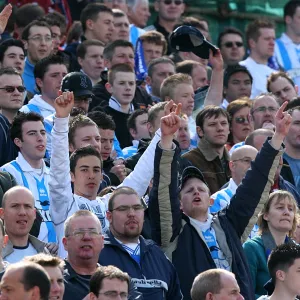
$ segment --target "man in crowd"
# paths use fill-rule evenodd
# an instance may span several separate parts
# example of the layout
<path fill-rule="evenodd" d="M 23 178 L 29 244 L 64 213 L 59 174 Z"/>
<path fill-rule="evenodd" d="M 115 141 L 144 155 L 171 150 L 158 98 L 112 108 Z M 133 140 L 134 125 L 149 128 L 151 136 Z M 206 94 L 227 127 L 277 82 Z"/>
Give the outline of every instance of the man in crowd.
<path fill-rule="evenodd" d="M 221 51 L 224 62 L 225 67 L 238 64 L 241 60 L 242 61 L 245 55 L 245 50 L 243 38 L 241 31 L 233 27 L 228 27 L 230 28 L 227 28 L 219 34 L 217 44 Z"/>
<path fill-rule="evenodd" d="M 10 265 L 6 270 L 1 280 L 0 287 L 1 292 L 0 299 L 6 300 L 17 299 L 44 300 L 49 299 L 50 289 L 50 279 L 48 275 L 44 269 L 36 263 L 28 262 L 20 262 L 15 264 Z"/>
<path fill-rule="evenodd" d="M 59 94 L 61 82 L 64 77 L 68 72 L 67 68 L 63 60 L 60 56 L 47 56 L 36 63 L 34 70 L 34 76 L 36 81 L 37 89 L 39 90 L 40 94 L 35 95 L 29 102 L 28 104 L 23 106 L 20 111 L 27 113 L 31 111 L 39 114 L 45 118 L 51 115 L 55 112 L 54 105 L 54 101 Z"/>
<path fill-rule="evenodd" d="M 273 23 L 267 20 L 257 19 L 248 25 L 246 31 L 246 37 L 248 46 L 250 50 L 250 56 L 245 60 L 240 62 L 240 65 L 245 66 L 249 71 L 253 77 L 253 81 L 251 95 L 251 99 L 259 95 L 259 94 L 267 91 L 266 88 L 267 81 L 266 78 L 274 71 L 268 65 L 269 58 L 273 56 L 274 52 L 275 40 L 275 28 Z"/>
<path fill-rule="evenodd" d="M 196 124 L 198 134 L 201 138 L 196 148 L 184 154 L 183 157 L 190 161 L 193 165 L 203 172 L 205 180 L 206 181 L 211 193 L 217 192 L 225 183 L 229 181 L 230 176 L 229 161 L 230 160 L 228 152 L 225 147 L 229 133 L 229 117 L 226 111 L 219 107 L 215 106 L 207 106 L 197 115 Z"/>
<path fill-rule="evenodd" d="M 23 85 L 23 80 L 20 73 L 18 73 L 15 69 L 11 68 L 4 68 L 0 70 L 0 106 L 2 110 L 0 116 L 0 167 L 6 163 L 13 160 L 17 157 L 18 153 L 17 148 L 13 142 L 10 137 L 10 130 L 11 124 L 14 118 L 23 104 L 25 89 Z"/>
<path fill-rule="evenodd" d="M 271 92 L 276 98 L 279 104 L 281 105 L 286 101 L 291 101 L 292 99 L 297 97 L 298 89 L 298 88 L 288 74 L 284 72 L 279 71 L 277 72 L 272 72 L 268 78 L 267 84 L 267 88 L 268 92 Z"/>
<path fill-rule="evenodd" d="M 126 14 L 128 10 L 127 3 L 127 1 L 125 0 L 103 0 L 103 3 L 107 6 L 112 9 L 118 9 L 122 11 Z"/>
<path fill-rule="evenodd" d="M 89 292 L 90 279 L 97 269 L 99 255 L 103 247 L 103 238 L 101 224 L 95 214 L 87 210 L 78 210 L 66 220 L 64 227 L 65 227 L 64 231 L 63 244 L 68 255 L 65 264 L 64 278 L 65 282 L 65 291 L 64 298 L 65 300 L 78 299 L 83 299 Z"/>
<path fill-rule="evenodd" d="M 229 205 L 230 201 L 235 194 L 237 188 L 240 184 L 245 176 L 246 173 L 250 167 L 256 156 L 258 151 L 254 147 L 250 146 L 243 146 L 236 149 L 232 154 L 230 159 L 229 166 L 231 173 L 231 177 L 229 183 L 227 187 L 218 191 L 211 196 L 212 201 L 213 199 L 213 204 L 210 208 L 210 212 L 214 213 L 219 211 L 228 205 Z"/>
<path fill-rule="evenodd" d="M 119 64 L 127 64 L 134 68 L 134 50 L 133 46 L 130 42 L 123 40 L 116 40 L 105 47 L 103 52 L 104 60 L 104 66 L 110 70 L 114 65 Z M 95 96 L 90 106 L 90 110 L 96 106 L 100 105 L 105 107 L 107 106 L 111 95 L 108 91 L 105 86 L 108 81 L 107 74 L 108 76 L 108 71 L 103 71 L 101 74 L 101 81 L 96 84 L 93 88 L 93 92 Z M 143 87 L 137 86 L 135 92 L 134 98 L 132 102 L 135 108 L 136 109 L 140 108 L 144 108 L 152 104 L 151 98 L 148 94 Z"/>
<path fill-rule="evenodd" d="M 152 237 L 163 249 L 174 265 L 178 273 L 183 294 L 186 299 L 190 299 L 190 291 L 194 278 L 200 273 L 209 269 L 221 268 L 228 271 L 232 270 L 241 289 L 241 294 L 247 299 L 255 299 L 251 280 L 248 280 L 250 272 L 241 244 L 241 238 L 245 241 L 257 219 L 257 215 L 267 200 L 269 191 L 282 153 L 282 143 L 289 129 L 291 122 L 291 116 L 284 111 L 287 103 L 281 107 L 276 116 L 276 131 L 271 140 L 265 143 L 236 193 L 227 209 L 214 216 L 208 213 L 210 202 L 210 191 L 205 180 L 206 173 L 202 173 L 196 168 L 192 166 L 188 167 L 183 171 L 179 188 L 177 182 L 179 149 L 175 150 L 172 141 L 174 132 L 170 131 L 168 136 L 161 135 L 161 148 L 157 147 L 153 185 L 152 192 L 152 197 L 149 201 L 149 214 L 153 217 L 150 219 L 152 230 Z M 177 130 L 175 121 L 173 121 L 173 130 Z"/>
<path fill-rule="evenodd" d="M 160 94 L 160 88 L 163 81 L 168 77 L 174 74 L 175 74 L 175 65 L 172 60 L 166 57 L 162 57 L 154 59 L 153 59 L 148 66 L 148 74 L 146 78 L 146 79 L 147 86 L 146 87 L 150 95 L 151 95 L 152 101 L 156 103 L 161 101 Z"/>
<path fill-rule="evenodd" d="M 266 128 L 269 129 L 273 130 L 274 129 L 276 112 L 278 111 L 279 106 L 275 98 L 272 94 L 260 94 L 262 95 L 256 97 L 253 101 L 252 109 L 251 110 L 251 114 L 254 124 L 254 129 Z"/>
<path fill-rule="evenodd" d="M 104 267 L 103 266 L 98 268 L 91 278 L 90 283 L 90 289 L 89 300 L 105 300 L 105 297 L 114 297 L 120 296 L 121 299 L 128 299 L 129 293 L 130 278 L 127 273 L 122 272 L 121 270 L 113 266 Z"/>
<path fill-rule="evenodd" d="M 34 72 L 34 68 L 37 62 L 51 54 L 53 46 L 52 45 L 52 35 L 50 26 L 45 21 L 34 20 L 30 24 L 26 26 L 22 34 L 22 39 L 25 43 L 27 51 L 27 55 L 25 61 L 25 67 L 23 75 L 24 84 L 28 92 L 29 92 L 33 95 L 37 94 Z"/>
<path fill-rule="evenodd" d="M 170 33 L 174 30 L 175 25 L 179 22 L 180 18 L 184 12 L 186 6 L 184 0 L 173 0 L 169 1 L 163 0 L 164 1 L 155 0 L 154 4 L 154 8 L 158 15 L 156 21 L 151 25 L 144 29 L 147 31 L 152 30 L 156 30 L 164 35 L 166 40 L 169 41 L 169 37 Z M 172 50 L 169 44 L 167 52 L 168 56 Z"/>
<path fill-rule="evenodd" d="M 191 291 L 191 296 L 192 300 L 200 300 L 215 299 L 215 297 L 219 297 L 223 300 L 228 300 L 232 299 L 237 300 L 244 300 L 244 297 L 240 293 L 240 289 L 234 274 L 228 271 L 221 269 L 212 269 L 199 274 L 195 279 L 192 286 Z"/>
<path fill-rule="evenodd" d="M 100 41 L 105 45 L 111 41 L 113 36 L 114 28 L 114 23 L 112 10 L 108 7 L 102 4 L 96 3 L 90 3 L 83 9 L 80 16 L 80 20 L 82 25 L 83 33 L 82 41 L 87 40 L 95 39 Z"/>
<path fill-rule="evenodd" d="M 117 40 L 125 40 L 129 41 L 129 26 L 130 24 L 127 16 L 125 12 L 119 9 L 113 9 L 114 23 L 114 31 L 112 39 L 112 41 Z"/>
<path fill-rule="evenodd" d="M 17 69 L 17 71 L 21 74 L 23 73 L 25 65 L 25 52 L 24 45 L 21 40 L 13 39 L 9 39 L 4 41 L 0 44 L 0 67 L 3 68 L 11 67 Z"/>
<path fill-rule="evenodd" d="M 151 15 L 149 9 L 149 4 L 148 0 L 129 0 L 128 2 L 127 0 L 128 10 L 127 15 L 130 22 L 140 33 L 141 31 L 137 29 L 141 29 L 144 28 L 147 24 L 148 20 Z M 131 39 L 130 41 L 135 45 L 135 41 Z M 130 30 L 132 34 L 132 29 L 130 29 Z"/>
<path fill-rule="evenodd" d="M 5 223 L 5 229 L 9 240 L 5 248 L 3 249 L 2 256 L 4 260 L 10 263 L 14 263 L 20 261 L 26 256 L 34 255 L 41 252 L 50 253 L 46 247 L 46 244 L 29 234 L 36 217 L 35 200 L 32 193 L 25 187 L 16 186 L 10 189 L 4 194 L 2 202 L 2 208 L 0 208 L 0 215 Z"/>
<path fill-rule="evenodd" d="M 275 248 L 271 253 L 268 260 L 268 268 L 272 281 L 268 283 L 266 289 L 268 290 L 268 294 L 272 294 L 272 297 L 266 296 L 261 296 L 258 300 L 277 299 L 281 299 L 292 300 L 297 299 L 297 297 L 300 293 L 299 285 L 300 281 L 298 275 L 298 271 L 300 267 L 300 248 L 298 244 L 294 243 L 291 244 L 283 244 Z"/>
<path fill-rule="evenodd" d="M 300 71 L 299 52 L 300 34 L 298 22 L 298 19 L 300 15 L 300 0 L 291 0 L 286 3 L 284 7 L 284 14 L 285 32 L 276 40 L 275 49 L 275 56 L 279 65 L 283 70 L 288 72 L 289 75 L 292 79 L 296 85 L 300 85 Z"/>
<path fill-rule="evenodd" d="M 221 105 L 222 108 L 226 109 L 229 103 L 242 97 L 250 97 L 252 88 L 253 78 L 248 69 L 244 67 L 239 65 L 230 66 L 225 69 L 224 76 L 224 84 L 223 93 L 224 97 L 223 101 Z"/>
<path fill-rule="evenodd" d="M 104 48 L 104 44 L 97 40 L 87 40 L 77 46 L 77 56 L 78 62 L 81 67 L 81 71 L 88 76 L 94 85 L 100 81 L 100 75 L 104 68 L 103 52 Z"/>

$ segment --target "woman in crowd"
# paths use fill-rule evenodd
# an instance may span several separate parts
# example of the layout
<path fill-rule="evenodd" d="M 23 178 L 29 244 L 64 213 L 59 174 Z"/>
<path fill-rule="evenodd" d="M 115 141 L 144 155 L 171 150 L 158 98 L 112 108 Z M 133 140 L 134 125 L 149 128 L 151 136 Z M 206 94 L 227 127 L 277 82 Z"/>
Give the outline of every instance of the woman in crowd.
<path fill-rule="evenodd" d="M 255 290 L 256 299 L 266 294 L 264 287 L 265 283 L 271 278 L 267 266 L 268 256 L 275 247 L 284 243 L 294 242 L 292 239 L 297 227 L 297 204 L 292 194 L 286 191 L 279 190 L 270 194 L 270 197 L 259 214 L 257 223 L 259 227 L 258 236 L 257 236 L 250 240 L 246 241 L 243 247 L 250 267 L 251 276 Z"/>
<path fill-rule="evenodd" d="M 235 100 L 228 105 L 227 110 L 230 116 L 230 134 L 228 138 L 228 141 L 226 145 L 228 152 L 232 146 L 237 143 L 244 142 L 246 137 L 253 131 L 253 123 L 250 117 L 251 101 L 247 98 L 243 98 Z"/>

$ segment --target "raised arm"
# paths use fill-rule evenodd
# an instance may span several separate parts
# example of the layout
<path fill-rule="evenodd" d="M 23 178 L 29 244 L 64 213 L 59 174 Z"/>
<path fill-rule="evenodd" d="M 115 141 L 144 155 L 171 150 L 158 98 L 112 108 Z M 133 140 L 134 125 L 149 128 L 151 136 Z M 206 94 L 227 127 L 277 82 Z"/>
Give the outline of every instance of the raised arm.
<path fill-rule="evenodd" d="M 224 65 L 222 56 L 220 51 L 219 48 L 215 54 L 214 55 L 212 51 L 210 51 L 209 62 L 211 64 L 212 68 L 212 72 L 210 84 L 207 94 L 204 101 L 204 107 L 208 105 L 213 105 L 220 106 L 222 102 L 223 98 L 223 84 L 224 68 L 223 70 Z"/>
<path fill-rule="evenodd" d="M 291 122 L 291 117 L 287 112 L 283 112 L 288 102 L 285 102 L 280 108 L 276 115 L 275 120 L 276 129 L 274 135 L 270 141 L 266 141 L 261 150 L 258 154 L 255 160 L 251 165 L 251 169 L 247 173 L 241 184 L 238 188 L 227 210 L 227 216 L 240 237 L 243 236 L 242 240 L 246 239 L 257 220 L 258 213 L 262 208 L 268 198 L 271 187 L 274 181 L 275 173 L 278 166 L 280 157 L 283 153 L 282 146 L 283 141 L 289 129 Z"/>
<path fill-rule="evenodd" d="M 52 153 L 50 163 L 50 178 L 49 187 L 51 200 L 50 211 L 53 222 L 56 226 L 63 225 L 68 215 L 69 208 L 73 200 L 73 195 L 71 187 L 70 167 L 69 156 L 68 133 L 68 128 L 69 114 L 73 106 L 74 100 L 73 92 L 65 92 L 55 100 L 55 107 L 56 111 L 54 120 L 54 124 L 52 132 Z"/>
<path fill-rule="evenodd" d="M 162 131 L 161 141 L 157 146 L 155 155 L 154 170 L 154 177 L 153 186 L 149 201 L 149 212 L 152 231 L 152 237 L 166 252 L 170 244 L 179 233 L 181 226 L 181 216 L 177 190 L 178 184 L 177 176 L 178 168 L 178 158 L 180 154 L 180 149 L 178 149 L 172 141 L 174 133 L 178 130 L 180 122 L 178 115 L 180 111 L 180 105 L 176 111 L 161 119 L 161 133 Z M 171 253 L 167 253 L 167 254 L 171 260 Z"/>

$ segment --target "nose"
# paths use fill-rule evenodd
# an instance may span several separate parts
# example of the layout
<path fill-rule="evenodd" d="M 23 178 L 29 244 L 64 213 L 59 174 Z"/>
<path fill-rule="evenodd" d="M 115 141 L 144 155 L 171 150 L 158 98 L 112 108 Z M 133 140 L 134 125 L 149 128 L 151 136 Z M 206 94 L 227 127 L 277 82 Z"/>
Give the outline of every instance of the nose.
<path fill-rule="evenodd" d="M 60 291 L 61 289 L 60 285 L 56 282 L 56 281 L 51 284 L 51 289 L 50 294 L 53 296 L 57 295 Z"/>

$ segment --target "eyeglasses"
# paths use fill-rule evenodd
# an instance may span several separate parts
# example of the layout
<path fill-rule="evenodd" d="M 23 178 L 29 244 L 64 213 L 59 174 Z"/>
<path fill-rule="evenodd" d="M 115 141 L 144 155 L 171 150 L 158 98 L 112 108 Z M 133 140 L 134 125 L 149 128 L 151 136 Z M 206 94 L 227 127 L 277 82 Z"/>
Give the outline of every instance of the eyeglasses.
<path fill-rule="evenodd" d="M 85 102 L 86 104 L 90 104 L 92 102 L 92 98 L 90 97 L 84 96 L 80 96 L 82 97 L 76 97 L 74 100 L 75 103 L 78 103 Z"/>
<path fill-rule="evenodd" d="M 166 5 L 170 5 L 171 3 L 175 3 L 174 4 L 179 6 L 180 5 L 184 3 L 184 1 L 182 0 L 162 0 L 164 1 L 160 1 L 162 2 Z"/>
<path fill-rule="evenodd" d="M 67 236 L 67 237 L 72 236 L 78 239 L 83 239 L 86 233 L 90 238 L 95 238 L 100 236 L 102 234 L 100 233 L 95 229 L 87 229 L 89 230 L 79 229 L 81 230 L 76 230 L 72 233 L 68 235 Z"/>
<path fill-rule="evenodd" d="M 28 40 L 33 40 L 31 41 L 42 43 L 40 42 L 46 41 L 44 42 L 48 43 L 52 42 L 52 37 L 50 36 L 36 36 L 28 38 Z"/>
<path fill-rule="evenodd" d="M 227 42 L 223 44 L 226 48 L 232 48 L 234 45 L 239 48 L 243 46 L 243 43 L 241 42 Z"/>
<path fill-rule="evenodd" d="M 249 116 L 247 117 L 237 117 L 234 119 L 237 124 L 241 124 L 250 123 L 250 119 Z"/>
<path fill-rule="evenodd" d="M 124 212 L 128 213 L 131 209 L 136 212 L 137 212 L 141 211 L 145 209 L 143 205 L 139 204 L 135 204 L 137 205 L 126 206 L 128 205 L 122 205 L 111 210 L 111 212 L 114 211 Z"/>
<path fill-rule="evenodd" d="M 259 107 L 253 110 L 253 112 L 258 111 L 256 112 L 261 112 L 265 113 L 267 111 L 271 113 L 273 113 L 277 112 L 278 109 L 274 107 L 268 107 L 262 106 L 260 107 Z"/>
<path fill-rule="evenodd" d="M 9 93 L 13 93 L 17 88 L 18 92 L 22 93 L 27 89 L 23 86 L 6 86 L 2 88 L 0 88 L 0 90 L 5 90 L 5 92 Z"/>
<path fill-rule="evenodd" d="M 128 294 L 124 292 L 119 293 L 116 291 L 109 291 L 101 293 L 99 291 L 98 295 L 103 295 L 111 299 L 116 299 L 119 295 L 122 300 L 127 300 L 128 298 Z"/>
<path fill-rule="evenodd" d="M 250 165 L 253 160 L 251 159 L 253 158 L 248 157 L 244 157 L 244 158 L 233 160 L 233 162 L 240 161 L 242 162 Z"/>

